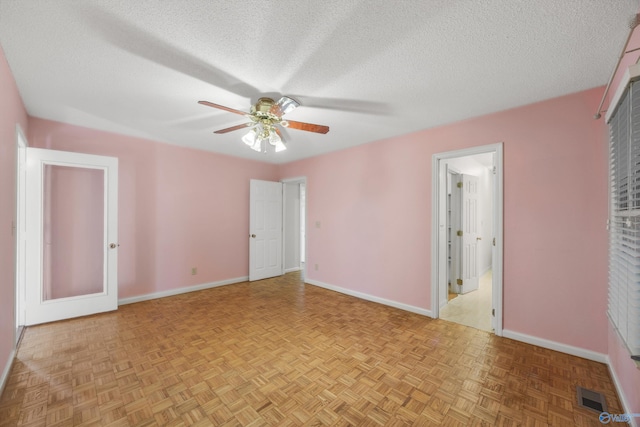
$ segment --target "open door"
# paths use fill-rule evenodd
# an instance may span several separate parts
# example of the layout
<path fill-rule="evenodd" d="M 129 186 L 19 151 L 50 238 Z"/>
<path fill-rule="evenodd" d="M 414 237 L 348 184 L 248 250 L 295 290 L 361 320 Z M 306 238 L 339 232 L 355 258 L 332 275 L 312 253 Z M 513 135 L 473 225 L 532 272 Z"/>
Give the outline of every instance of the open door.
<path fill-rule="evenodd" d="M 253 281 L 283 275 L 282 250 L 282 237 L 283 233 L 282 208 L 283 183 L 278 182 L 250 180 L 250 220 L 249 235 L 249 280 Z"/>
<path fill-rule="evenodd" d="M 481 238 L 479 234 L 478 190 L 478 178 L 474 176 L 463 174 L 462 177 L 462 266 L 462 292 L 465 293 L 478 289 L 479 285 L 478 250 L 478 243 Z"/>
<path fill-rule="evenodd" d="M 27 148 L 26 197 L 26 228 L 28 232 L 26 246 L 26 324 L 31 325 L 98 313 L 117 309 L 117 184 L 118 162 L 116 158 L 33 148 Z"/>

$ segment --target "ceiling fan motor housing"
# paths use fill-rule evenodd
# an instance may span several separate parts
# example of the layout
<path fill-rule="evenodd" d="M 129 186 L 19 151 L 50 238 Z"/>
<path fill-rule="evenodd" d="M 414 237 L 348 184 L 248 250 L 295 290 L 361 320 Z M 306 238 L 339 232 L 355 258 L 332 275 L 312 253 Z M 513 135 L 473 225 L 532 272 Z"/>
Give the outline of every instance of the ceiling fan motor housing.
<path fill-rule="evenodd" d="M 275 103 L 275 101 L 274 100 L 270 98 L 262 97 L 257 102 L 253 108 L 255 112 L 266 113 L 270 113 Z"/>

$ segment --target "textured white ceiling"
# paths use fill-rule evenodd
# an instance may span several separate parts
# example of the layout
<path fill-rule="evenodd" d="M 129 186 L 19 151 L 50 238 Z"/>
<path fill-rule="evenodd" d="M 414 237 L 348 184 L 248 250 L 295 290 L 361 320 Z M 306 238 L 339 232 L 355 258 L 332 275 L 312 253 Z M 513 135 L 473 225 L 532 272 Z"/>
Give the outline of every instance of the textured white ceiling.
<path fill-rule="evenodd" d="M 0 40 L 29 115 L 272 163 L 282 163 L 522 105 L 606 84 L 629 29 L 628 23 L 638 9 L 638 0 L 324 0 L 227 0 L 0 0 Z M 241 116 L 199 105 L 196 101 L 205 100 L 246 111 L 262 95 L 295 97 L 303 104 L 286 118 L 331 126 L 326 136 L 295 130 L 285 130 L 289 150 L 279 153 L 256 153 L 240 142 L 243 130 L 219 136 L 212 131 L 244 122 Z"/>

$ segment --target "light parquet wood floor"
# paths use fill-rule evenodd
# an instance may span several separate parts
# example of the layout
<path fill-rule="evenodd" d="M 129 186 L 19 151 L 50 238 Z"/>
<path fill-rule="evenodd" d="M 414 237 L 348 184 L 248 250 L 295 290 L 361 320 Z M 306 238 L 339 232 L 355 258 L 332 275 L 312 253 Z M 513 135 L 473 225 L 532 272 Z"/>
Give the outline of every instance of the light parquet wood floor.
<path fill-rule="evenodd" d="M 597 413 L 576 406 L 575 387 L 579 385 L 605 393 L 610 413 L 622 413 L 606 365 L 498 337 L 484 331 L 395 309 L 303 284 L 296 272 L 280 278 L 233 285 L 124 306 L 114 312 L 27 328 L 0 402 L 0 426 L 351 426 L 482 426 L 600 426 Z"/>

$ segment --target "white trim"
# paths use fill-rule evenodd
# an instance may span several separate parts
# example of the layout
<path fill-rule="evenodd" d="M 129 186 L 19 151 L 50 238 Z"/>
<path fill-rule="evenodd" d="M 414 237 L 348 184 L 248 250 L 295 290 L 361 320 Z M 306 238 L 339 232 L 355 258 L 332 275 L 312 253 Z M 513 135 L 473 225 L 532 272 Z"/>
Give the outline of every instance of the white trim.
<path fill-rule="evenodd" d="M 307 277 L 307 261 L 304 262 L 304 268 L 301 267 L 289 269 L 284 269 L 285 261 L 285 248 L 286 242 L 284 236 L 284 232 L 286 220 L 285 212 L 286 196 L 285 186 L 283 184 L 283 198 L 282 202 L 283 216 L 282 239 L 282 264 L 284 273 L 303 270 L 303 277 Z M 308 195 L 307 176 L 298 176 L 300 177 L 287 178 L 279 180 L 282 184 L 297 183 L 301 183 L 305 185 L 305 229 L 308 230 L 308 219 L 306 216 L 308 212 Z M 305 254 L 308 254 L 307 249 L 307 232 L 305 232 Z"/>
<path fill-rule="evenodd" d="M 609 123 L 610 120 L 618 107 L 622 97 L 627 89 L 630 82 L 636 80 L 640 77 L 640 64 L 634 64 L 627 68 L 625 71 L 616 91 L 607 108 L 607 112 L 605 116 L 605 123 Z"/>
<path fill-rule="evenodd" d="M 576 347 L 561 343 L 509 330 L 503 329 L 503 337 L 545 348 L 594 361 L 602 363 L 608 363 L 608 356 L 605 354 L 596 352 L 578 347 Z"/>
<path fill-rule="evenodd" d="M 426 316 L 431 317 L 431 311 L 426 309 L 398 302 L 386 299 L 340 287 L 328 284 L 315 280 L 309 279 L 305 279 L 305 283 L 320 287 L 350 296 L 396 308 L 406 311 Z"/>
<path fill-rule="evenodd" d="M 306 184 L 306 176 L 299 176 L 301 177 L 297 177 L 291 178 L 281 179 L 280 182 L 285 183 L 292 183 L 303 182 L 303 180 Z"/>
<path fill-rule="evenodd" d="M 3 394 L 5 386 L 9 376 L 16 354 L 16 350 L 12 350 L 10 354 L 6 365 L 2 373 L 2 376 L 0 376 L 0 396 Z"/>
<path fill-rule="evenodd" d="M 13 327 L 14 331 L 14 348 L 16 348 L 19 340 L 18 329 L 26 324 L 25 316 L 26 304 L 26 285 L 25 270 L 26 256 L 25 258 L 26 236 L 24 230 L 24 226 L 26 219 L 25 199 L 26 195 L 26 149 L 29 145 L 23 130 L 18 122 L 16 125 L 16 185 L 15 198 L 16 218 L 13 224 L 14 228 L 14 270 L 14 323 Z"/>
<path fill-rule="evenodd" d="M 608 367 L 609 372 L 614 384 L 618 396 L 622 405 L 623 412 L 628 414 L 632 413 L 632 409 L 621 385 L 619 379 L 616 374 L 614 369 L 612 368 L 611 361 L 608 355 L 606 357 L 606 363 Z M 634 427 L 638 427 L 637 420 L 639 420 L 635 417 L 632 417 L 629 424 Z"/>
<path fill-rule="evenodd" d="M 440 188 L 440 161 L 459 157 L 490 153 L 495 153 L 495 160 L 497 187 L 496 199 L 493 214 L 496 218 L 497 226 L 494 231 L 495 235 L 495 256 L 492 261 L 493 278 L 494 282 L 493 293 L 497 294 L 497 303 L 495 307 L 495 321 L 494 335 L 503 336 L 503 211 L 504 207 L 503 162 L 503 142 L 434 154 L 432 158 L 432 216 L 431 261 L 431 312 L 434 318 L 439 318 L 438 288 L 440 271 L 439 242 L 440 202 L 439 198 Z"/>
<path fill-rule="evenodd" d="M 197 285 L 181 288 L 174 289 L 142 295 L 132 297 L 124 298 L 118 300 L 118 306 L 130 304 L 144 301 L 167 297 L 197 291 L 248 281 L 248 276 L 241 277 Z"/>

